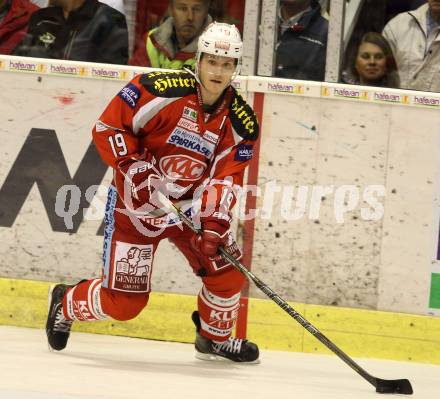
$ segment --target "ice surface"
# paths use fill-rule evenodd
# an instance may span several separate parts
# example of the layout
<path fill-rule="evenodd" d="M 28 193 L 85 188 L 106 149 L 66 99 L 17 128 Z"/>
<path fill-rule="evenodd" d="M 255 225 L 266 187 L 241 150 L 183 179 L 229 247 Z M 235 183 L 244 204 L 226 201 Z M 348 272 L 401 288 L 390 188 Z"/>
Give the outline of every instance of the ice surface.
<path fill-rule="evenodd" d="M 373 387 L 354 372 L 335 356 L 267 351 L 262 351 L 260 365 L 249 365 L 206 362 L 195 359 L 193 345 L 100 335 L 72 333 L 67 349 L 61 352 L 49 352 L 44 330 L 0 326 L 0 399 L 135 399 L 139 398 L 158 399 L 218 399 L 283 399 L 362 399 L 383 397 L 376 393 Z M 356 359 L 368 372 L 377 377 L 389 379 L 409 378 L 415 391 L 413 398 L 433 399 L 440 398 L 440 366 L 402 362 Z"/>

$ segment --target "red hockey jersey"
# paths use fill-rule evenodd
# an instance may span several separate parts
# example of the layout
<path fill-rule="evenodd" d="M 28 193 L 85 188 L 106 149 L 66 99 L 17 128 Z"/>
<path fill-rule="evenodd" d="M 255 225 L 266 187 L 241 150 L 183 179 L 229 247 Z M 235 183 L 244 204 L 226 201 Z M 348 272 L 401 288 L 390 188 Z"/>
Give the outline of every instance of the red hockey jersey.
<path fill-rule="evenodd" d="M 201 186 L 213 186 L 219 191 L 218 202 L 222 188 L 226 185 L 242 185 L 244 169 L 252 158 L 254 146 L 259 134 L 259 126 L 254 112 L 233 87 L 228 88 L 221 102 L 212 114 L 205 113 L 202 106 L 197 82 L 191 74 L 183 72 L 155 72 L 136 76 L 112 100 L 93 129 L 94 142 L 103 160 L 113 168 L 124 159 L 142 154 L 145 148 L 156 157 L 159 172 L 188 190 L 181 199 L 191 198 L 195 189 Z"/>

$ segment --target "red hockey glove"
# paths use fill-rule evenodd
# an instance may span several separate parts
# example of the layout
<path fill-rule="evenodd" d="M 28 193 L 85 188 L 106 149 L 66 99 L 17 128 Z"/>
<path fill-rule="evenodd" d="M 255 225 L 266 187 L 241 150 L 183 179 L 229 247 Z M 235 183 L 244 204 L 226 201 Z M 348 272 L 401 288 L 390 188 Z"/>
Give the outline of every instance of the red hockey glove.
<path fill-rule="evenodd" d="M 191 245 L 200 256 L 201 267 L 197 270 L 197 274 L 202 277 L 211 275 L 223 271 L 227 268 L 231 267 L 230 263 L 224 259 L 217 251 L 220 245 L 231 255 L 236 259 L 240 259 L 242 255 L 241 251 L 236 242 L 233 235 L 229 229 L 230 225 L 230 216 L 229 212 L 227 220 L 224 214 L 222 218 L 216 218 L 215 212 L 212 217 L 202 218 L 203 234 L 195 235 L 191 238 Z"/>
<path fill-rule="evenodd" d="M 117 191 L 127 208 L 132 211 L 143 211 L 147 212 L 155 208 L 149 202 L 151 194 L 151 187 L 155 186 L 154 181 L 161 180 L 161 176 L 155 166 L 157 162 L 152 154 L 146 151 L 141 156 L 133 157 L 121 161 L 116 167 L 114 175 L 114 180 Z"/>
<path fill-rule="evenodd" d="M 191 243 L 194 249 L 203 255 L 209 257 L 214 257 L 217 253 L 218 247 L 226 245 L 228 240 L 228 233 L 230 226 L 230 220 L 219 219 L 212 216 L 207 218 L 202 218 L 202 225 L 203 233 L 199 235 L 196 235 L 192 238 Z"/>
<path fill-rule="evenodd" d="M 228 232 L 230 228 L 231 216 L 230 208 L 234 199 L 234 193 L 230 186 L 213 186 L 208 190 L 203 193 L 200 217 L 200 223 L 203 233 L 193 239 L 193 247 L 202 254 L 211 258 L 217 255 L 218 247 L 226 245 L 228 238 Z"/>

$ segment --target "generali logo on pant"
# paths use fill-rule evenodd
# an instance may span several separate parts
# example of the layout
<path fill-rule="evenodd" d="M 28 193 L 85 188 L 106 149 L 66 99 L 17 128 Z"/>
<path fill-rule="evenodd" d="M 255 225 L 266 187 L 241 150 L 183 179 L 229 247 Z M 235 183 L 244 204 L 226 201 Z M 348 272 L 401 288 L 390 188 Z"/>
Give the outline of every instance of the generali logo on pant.
<path fill-rule="evenodd" d="M 173 155 L 171 156 L 163 157 L 160 161 L 160 168 L 163 174 L 167 177 L 174 180 L 196 181 L 203 175 L 207 167 L 207 165 L 203 162 L 186 155 Z"/>
<path fill-rule="evenodd" d="M 113 276 L 111 288 L 119 291 L 132 292 L 150 292 L 150 281 L 152 269 L 153 255 L 153 246 L 150 244 L 145 245 L 128 243 L 117 241 L 115 250 Z"/>

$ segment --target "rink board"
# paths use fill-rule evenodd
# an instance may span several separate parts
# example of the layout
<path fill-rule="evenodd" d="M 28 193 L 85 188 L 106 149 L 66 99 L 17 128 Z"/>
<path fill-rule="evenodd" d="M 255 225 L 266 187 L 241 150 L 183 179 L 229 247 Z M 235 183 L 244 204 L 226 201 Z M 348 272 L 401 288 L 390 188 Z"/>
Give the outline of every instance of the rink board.
<path fill-rule="evenodd" d="M 440 318 L 385 312 L 291 303 L 294 308 L 338 346 L 351 356 L 389 359 L 440 364 Z M 190 319 L 191 312 L 196 308 L 197 300 L 195 296 L 164 293 L 152 293 L 147 308 L 135 319 L 127 322 L 107 321 L 74 324 L 73 330 L 76 331 L 144 338 L 158 340 L 185 342 L 194 342 L 194 327 Z M 258 343 L 262 349 L 314 353 L 330 353 L 325 347 L 272 302 L 268 300 L 251 299 L 249 305 L 248 338 Z M 31 281 L 0 279 L 0 325 L 11 325 L 25 327 L 44 328 L 47 315 L 47 295 L 50 283 Z"/>

